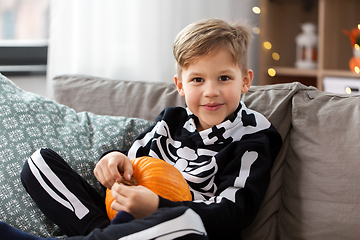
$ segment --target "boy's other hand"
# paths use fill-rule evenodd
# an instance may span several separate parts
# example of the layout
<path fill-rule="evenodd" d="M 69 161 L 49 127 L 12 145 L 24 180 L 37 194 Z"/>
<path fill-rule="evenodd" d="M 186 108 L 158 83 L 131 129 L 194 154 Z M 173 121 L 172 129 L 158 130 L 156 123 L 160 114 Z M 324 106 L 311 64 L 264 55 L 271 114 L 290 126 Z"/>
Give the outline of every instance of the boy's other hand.
<path fill-rule="evenodd" d="M 94 175 L 102 185 L 110 189 L 116 181 L 121 181 L 122 177 L 120 173 L 122 173 L 126 180 L 130 180 L 133 173 L 132 165 L 130 160 L 127 156 L 122 153 L 117 151 L 114 151 L 109 153 L 102 157 L 96 165 L 94 169 Z"/>
<path fill-rule="evenodd" d="M 125 211 L 129 213 L 136 219 L 140 219 L 148 216 L 153 213 L 158 209 L 159 201 L 159 197 L 153 192 L 147 188 L 140 185 L 136 186 L 128 186 L 121 184 L 116 183 L 111 187 L 111 192 L 114 198 L 114 200 L 111 206 L 114 210 L 119 211 Z"/>

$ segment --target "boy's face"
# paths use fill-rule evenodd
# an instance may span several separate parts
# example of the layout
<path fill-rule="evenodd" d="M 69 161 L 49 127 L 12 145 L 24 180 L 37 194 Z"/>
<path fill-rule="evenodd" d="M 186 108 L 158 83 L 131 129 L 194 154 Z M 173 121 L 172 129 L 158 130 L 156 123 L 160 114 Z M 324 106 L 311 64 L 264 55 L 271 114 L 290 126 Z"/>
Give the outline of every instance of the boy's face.
<path fill-rule="evenodd" d="M 200 131 L 210 128 L 221 123 L 233 114 L 240 102 L 241 94 L 247 92 L 252 82 L 253 72 L 250 70 L 244 75 L 239 66 L 235 64 L 229 52 L 221 49 L 212 54 L 201 57 L 194 63 L 189 65 L 186 69 L 183 69 L 181 77 L 175 76 L 175 83 L 181 96 L 185 97 L 186 103 L 191 112 L 195 114 L 198 118 L 197 130 Z"/>

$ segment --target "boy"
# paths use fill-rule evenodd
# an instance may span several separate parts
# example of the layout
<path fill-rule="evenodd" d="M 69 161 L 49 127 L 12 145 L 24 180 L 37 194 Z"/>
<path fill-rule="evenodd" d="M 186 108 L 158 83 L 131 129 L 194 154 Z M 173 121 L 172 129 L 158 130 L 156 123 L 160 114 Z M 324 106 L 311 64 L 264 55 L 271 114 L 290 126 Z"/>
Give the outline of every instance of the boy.
<path fill-rule="evenodd" d="M 100 183 L 111 190 L 115 200 L 111 206 L 119 212 L 111 225 L 106 216 L 103 198 L 72 170 L 66 164 L 56 153 L 48 149 L 40 149 L 25 163 L 22 175 L 23 184 L 43 212 L 52 220 L 60 226 L 71 239 L 136 239 L 241 239 L 241 230 L 252 222 L 260 206 L 268 185 L 272 163 L 281 146 L 281 136 L 264 116 L 247 108 L 240 100 L 241 94 L 247 92 L 252 82 L 253 72 L 247 67 L 247 51 L 251 34 L 248 28 L 240 24 L 230 24 L 221 20 L 211 19 L 191 24 L 179 33 L 175 41 L 173 51 L 178 66 L 175 83 L 180 95 L 184 97 L 187 105 L 186 109 L 178 107 L 165 109 L 156 119 L 156 124 L 138 136 L 126 155 L 119 151 L 111 151 L 104 154 L 95 167 L 94 173 Z M 187 181 L 193 196 L 193 201 L 175 202 L 159 197 L 149 190 L 141 186 L 131 187 L 114 182 L 121 180 L 120 171 L 128 181 L 132 174 L 130 159 L 140 156 L 152 156 L 168 162 L 180 170 Z M 8 237 L 16 238 L 21 233 L 2 223 L 0 229 L 7 227 Z M 52 187 L 39 177 L 36 168 L 40 170 Z"/>

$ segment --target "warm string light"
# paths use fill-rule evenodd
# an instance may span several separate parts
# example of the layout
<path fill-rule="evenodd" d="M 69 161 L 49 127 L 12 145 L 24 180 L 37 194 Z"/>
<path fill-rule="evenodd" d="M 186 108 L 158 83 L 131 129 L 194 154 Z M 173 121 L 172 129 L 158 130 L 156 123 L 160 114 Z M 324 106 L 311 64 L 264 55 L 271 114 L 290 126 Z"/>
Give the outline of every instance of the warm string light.
<path fill-rule="evenodd" d="M 265 49 L 270 50 L 272 48 L 272 44 L 270 42 L 266 41 L 267 42 L 263 42 L 265 43 L 263 44 L 265 48 Z"/>
<path fill-rule="evenodd" d="M 269 68 L 268 71 L 269 76 L 274 77 L 276 74 L 276 70 L 273 68 Z"/>
<path fill-rule="evenodd" d="M 346 94 L 351 94 L 352 91 L 350 87 L 346 87 L 345 90 Z"/>
<path fill-rule="evenodd" d="M 272 58 L 276 61 L 278 61 L 280 59 L 280 55 L 276 52 L 272 53 Z"/>
<path fill-rule="evenodd" d="M 262 13 L 261 12 L 261 11 L 260 7 L 256 6 L 255 5 L 252 9 L 253 13 L 258 14 Z M 256 27 L 252 27 L 252 31 L 253 33 L 258 35 L 259 33 L 260 35 L 260 28 Z"/>
<path fill-rule="evenodd" d="M 355 66 L 354 69 L 355 73 L 359 74 L 360 72 L 360 68 L 357 66 Z"/>
<path fill-rule="evenodd" d="M 263 43 L 264 48 L 268 50 L 271 50 L 272 48 L 272 44 L 268 41 L 267 41 Z M 275 52 L 273 52 L 271 56 L 272 56 L 273 60 L 277 61 L 281 58 L 280 57 L 279 53 Z M 276 70 L 273 68 L 269 68 L 268 71 L 269 76 L 274 77 L 276 74 Z M 255 5 L 252 9 L 252 11 L 256 14 L 260 14 L 261 12 L 261 11 L 260 7 L 256 6 Z M 256 27 L 253 27 L 252 30 L 254 34 L 260 34 L 260 28 Z"/>
<path fill-rule="evenodd" d="M 272 48 L 272 44 L 268 41 L 267 41 L 263 43 L 264 48 L 268 50 L 271 50 Z M 273 52 L 271 56 L 272 56 L 273 60 L 277 61 L 280 60 L 280 54 L 276 52 Z M 276 74 L 276 72 L 274 68 L 269 68 L 268 71 L 268 75 L 272 77 L 274 77 Z"/>
<path fill-rule="evenodd" d="M 254 6 L 252 9 L 252 11 L 256 14 L 260 14 L 261 13 L 261 9 L 257 6 Z"/>
<path fill-rule="evenodd" d="M 255 34 L 259 35 L 260 33 L 260 28 L 256 27 L 252 27 L 252 32 Z"/>

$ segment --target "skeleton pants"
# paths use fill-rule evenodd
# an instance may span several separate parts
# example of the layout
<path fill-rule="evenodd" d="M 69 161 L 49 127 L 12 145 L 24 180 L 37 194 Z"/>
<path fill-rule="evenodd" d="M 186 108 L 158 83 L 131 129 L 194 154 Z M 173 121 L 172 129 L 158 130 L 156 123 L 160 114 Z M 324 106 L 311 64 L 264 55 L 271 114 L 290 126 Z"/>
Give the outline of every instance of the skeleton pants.
<path fill-rule="evenodd" d="M 33 154 L 24 165 L 21 175 L 21 179 L 24 186 L 30 195 L 44 214 L 51 220 L 60 226 L 65 233 L 72 239 L 151 239 L 208 239 L 202 222 L 199 216 L 192 210 L 186 207 L 166 208 L 159 208 L 157 212 L 143 219 L 131 221 L 119 224 L 111 224 L 106 213 L 104 197 L 99 193 L 79 175 L 56 153 L 49 149 L 40 149 Z"/>

